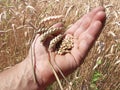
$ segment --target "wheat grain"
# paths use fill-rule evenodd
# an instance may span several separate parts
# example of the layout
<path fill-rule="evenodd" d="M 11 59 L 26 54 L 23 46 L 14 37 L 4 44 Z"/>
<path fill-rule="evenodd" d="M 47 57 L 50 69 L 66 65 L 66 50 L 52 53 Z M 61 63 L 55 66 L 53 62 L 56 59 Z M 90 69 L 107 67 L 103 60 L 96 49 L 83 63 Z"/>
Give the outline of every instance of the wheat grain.
<path fill-rule="evenodd" d="M 60 48 L 58 48 L 57 54 L 61 55 L 66 53 L 70 52 L 70 51 L 73 47 L 73 39 L 70 37 L 68 37 L 64 39 L 60 45 Z"/>

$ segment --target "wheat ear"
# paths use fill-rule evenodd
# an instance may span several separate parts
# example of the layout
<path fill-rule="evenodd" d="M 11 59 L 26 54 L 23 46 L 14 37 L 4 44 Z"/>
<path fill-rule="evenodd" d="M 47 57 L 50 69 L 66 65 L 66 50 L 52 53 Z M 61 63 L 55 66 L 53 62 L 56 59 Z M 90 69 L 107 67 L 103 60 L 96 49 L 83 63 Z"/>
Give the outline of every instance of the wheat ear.
<path fill-rule="evenodd" d="M 51 35 L 56 33 L 59 32 L 63 31 L 63 27 L 59 27 L 61 28 L 52 28 L 47 31 L 48 32 L 43 33 L 40 37 L 40 41 L 43 42 Z"/>
<path fill-rule="evenodd" d="M 47 31 L 49 29 L 47 28 L 40 28 L 40 29 L 36 31 L 36 33 L 41 34 Z"/>
<path fill-rule="evenodd" d="M 50 41 L 49 48 L 50 52 L 51 51 L 55 50 L 56 45 L 61 39 L 62 41 L 62 39 L 64 35 L 60 34 L 54 38 Z"/>
<path fill-rule="evenodd" d="M 57 15 L 55 16 L 50 16 L 45 18 L 40 21 L 39 25 L 44 24 L 42 23 L 47 23 L 54 20 L 58 20 L 64 17 L 62 16 L 64 15 Z"/>

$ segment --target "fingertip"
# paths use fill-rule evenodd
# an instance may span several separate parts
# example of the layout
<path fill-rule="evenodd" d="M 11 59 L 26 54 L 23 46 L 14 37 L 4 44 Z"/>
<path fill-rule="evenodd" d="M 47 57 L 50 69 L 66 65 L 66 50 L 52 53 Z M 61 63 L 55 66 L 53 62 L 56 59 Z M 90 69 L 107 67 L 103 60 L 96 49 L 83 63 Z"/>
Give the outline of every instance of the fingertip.
<path fill-rule="evenodd" d="M 93 20 L 99 20 L 103 22 L 104 20 L 105 22 L 106 14 L 104 11 L 101 11 L 97 13 L 95 19 Z"/>
<path fill-rule="evenodd" d="M 103 6 L 99 6 L 95 8 L 94 7 L 93 11 L 105 11 L 105 8 Z"/>
<path fill-rule="evenodd" d="M 102 6 L 98 6 L 98 8 L 99 8 L 103 11 L 105 11 L 105 8 Z"/>

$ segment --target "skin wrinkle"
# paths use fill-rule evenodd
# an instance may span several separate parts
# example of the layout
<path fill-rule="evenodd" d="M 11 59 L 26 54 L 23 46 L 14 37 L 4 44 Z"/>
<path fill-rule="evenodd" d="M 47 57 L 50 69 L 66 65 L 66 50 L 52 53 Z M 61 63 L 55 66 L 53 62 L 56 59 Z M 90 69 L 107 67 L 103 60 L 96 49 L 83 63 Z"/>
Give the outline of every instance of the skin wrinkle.
<path fill-rule="evenodd" d="M 74 40 L 74 46 L 71 51 L 71 54 L 74 58 L 77 66 L 79 66 L 79 61 L 77 61 L 78 59 L 79 58 L 79 60 L 82 59 L 81 56 L 79 57 L 77 57 L 79 53 L 81 51 L 78 51 L 79 46 L 78 48 L 79 41 L 78 41 L 76 37 Z M 78 53 L 76 53 L 77 51 Z"/>
<path fill-rule="evenodd" d="M 83 21 L 81 22 L 84 22 L 80 25 L 80 29 L 79 27 L 74 34 L 75 37 L 78 37 L 80 34 L 81 33 L 85 31 L 89 26 L 92 19 L 90 18 L 92 17 L 85 17 L 87 18 Z"/>
<path fill-rule="evenodd" d="M 68 80 L 66 80 L 65 76 L 68 74 L 64 74 L 66 73 L 62 71 L 62 67 L 61 69 L 55 60 L 55 58 L 51 58 L 51 63 L 53 66 L 53 67 L 58 75 L 59 78 L 62 78 L 63 77 L 66 81 L 67 82 L 69 83 Z M 55 54 L 51 52 L 51 55 L 55 57 Z M 63 60 L 65 60 L 64 58 Z M 68 52 L 68 54 L 69 54 L 69 53 Z M 57 70 L 58 69 L 60 70 Z"/>
<path fill-rule="evenodd" d="M 75 43 L 74 44 L 74 46 L 71 51 L 71 52 L 70 52 L 73 57 L 77 67 L 79 66 L 79 64 L 76 58 L 75 57 L 73 52 L 72 51 L 73 51 L 76 46 L 75 47 Z M 76 68 L 75 65 L 74 67 Z M 75 39 L 74 41 L 75 42 Z"/>
<path fill-rule="evenodd" d="M 67 60 L 69 60 L 69 62 L 71 65 L 71 70 L 67 72 L 70 73 L 77 68 L 76 65 L 77 61 L 76 63 L 76 60 L 72 60 L 75 59 L 73 55 L 71 56 L 71 54 L 70 53 L 66 54 L 65 60 L 66 59 Z M 71 57 L 71 58 L 68 59 L 68 57 Z M 73 61 L 74 61 L 74 62 L 73 63 Z"/>
<path fill-rule="evenodd" d="M 77 47 L 76 47 L 72 49 L 74 50 L 71 51 L 71 53 L 74 58 L 76 63 L 76 67 L 79 67 L 80 63 L 81 63 L 82 57 L 80 54 L 80 50 L 79 52 Z M 76 51 L 73 49 L 77 48 L 77 50 Z M 76 56 L 80 55 L 79 56 L 79 57 Z M 79 53 L 74 53 L 77 52 Z"/>
<path fill-rule="evenodd" d="M 63 65 L 65 66 L 61 68 L 59 69 L 63 70 L 63 68 L 64 68 L 68 65 L 65 65 L 63 64 L 65 64 L 66 60 L 66 57 L 64 57 L 60 55 L 56 55 L 55 60 L 56 58 L 56 63 L 60 68 L 61 66 L 60 62 L 61 64 L 62 62 L 62 66 Z M 68 64 L 68 62 L 66 63 L 67 64 Z M 62 57 L 62 61 L 61 59 Z M 66 55 L 65 54 L 65 56 L 66 56 Z"/>
<path fill-rule="evenodd" d="M 103 28 L 102 27 L 103 27 L 101 22 L 99 21 L 97 21 L 92 24 L 94 25 L 91 25 L 88 29 L 86 33 L 89 33 L 91 36 L 93 38 L 98 39 L 94 37 L 98 37 L 100 33 L 100 32 L 97 32 L 96 34 L 96 30 L 99 31 L 97 30 L 101 31 L 99 30 Z M 97 29 L 93 31 L 94 27 L 95 29 L 96 27 Z M 99 27 L 100 27 L 102 28 L 98 28 Z M 93 35 L 94 35 L 94 36 L 93 37 Z"/>
<path fill-rule="evenodd" d="M 93 25 L 91 25 L 89 30 L 85 32 L 86 33 L 86 36 L 84 36 L 84 33 L 83 36 L 80 37 L 79 41 L 81 41 L 79 45 L 79 50 L 84 49 L 83 51 L 85 51 L 85 52 L 83 52 L 81 51 L 81 55 L 85 55 L 85 53 L 91 49 L 89 48 L 90 46 L 87 45 L 91 45 L 92 46 L 93 43 L 97 38 L 95 38 L 96 36 L 93 36 L 93 33 L 95 33 L 96 31 L 93 31 L 93 33 L 90 33 L 90 31 L 92 30 L 92 28 L 95 28 L 96 27 L 96 30 L 98 30 L 98 28 L 97 27 L 101 27 L 102 26 L 101 22 L 97 21 L 93 23 Z M 97 37 L 99 36 L 99 33 L 96 33 Z M 84 57 L 84 56 L 81 56 Z M 81 47 L 83 47 L 81 48 Z M 95 34 L 94 35 L 95 35 Z M 92 42 L 91 41 L 92 41 Z"/>

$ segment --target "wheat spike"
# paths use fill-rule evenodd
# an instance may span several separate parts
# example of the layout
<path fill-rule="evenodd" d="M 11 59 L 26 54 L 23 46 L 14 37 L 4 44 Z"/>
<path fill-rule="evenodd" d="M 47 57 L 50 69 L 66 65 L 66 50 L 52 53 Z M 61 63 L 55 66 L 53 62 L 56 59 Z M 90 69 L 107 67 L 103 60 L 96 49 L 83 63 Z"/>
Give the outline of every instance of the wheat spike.
<path fill-rule="evenodd" d="M 62 16 L 64 15 L 58 15 L 54 16 L 50 16 L 45 18 L 40 21 L 39 25 L 40 25 L 47 22 L 54 20 L 58 20 L 64 17 Z"/>
<path fill-rule="evenodd" d="M 49 28 L 41 28 L 35 32 L 41 34 L 43 33 L 49 30 L 47 29 Z"/>
<path fill-rule="evenodd" d="M 55 37 L 55 38 L 50 41 L 49 50 L 52 51 L 54 50 L 56 45 L 63 37 L 62 33 L 61 35 L 60 33 L 59 35 Z"/>
<path fill-rule="evenodd" d="M 60 28 L 52 28 L 48 29 L 48 31 L 44 33 L 40 36 L 40 41 L 43 42 L 50 36 L 53 34 L 57 33 L 58 32 L 62 32 L 63 29 L 64 31 L 63 27 L 58 27 Z"/>

